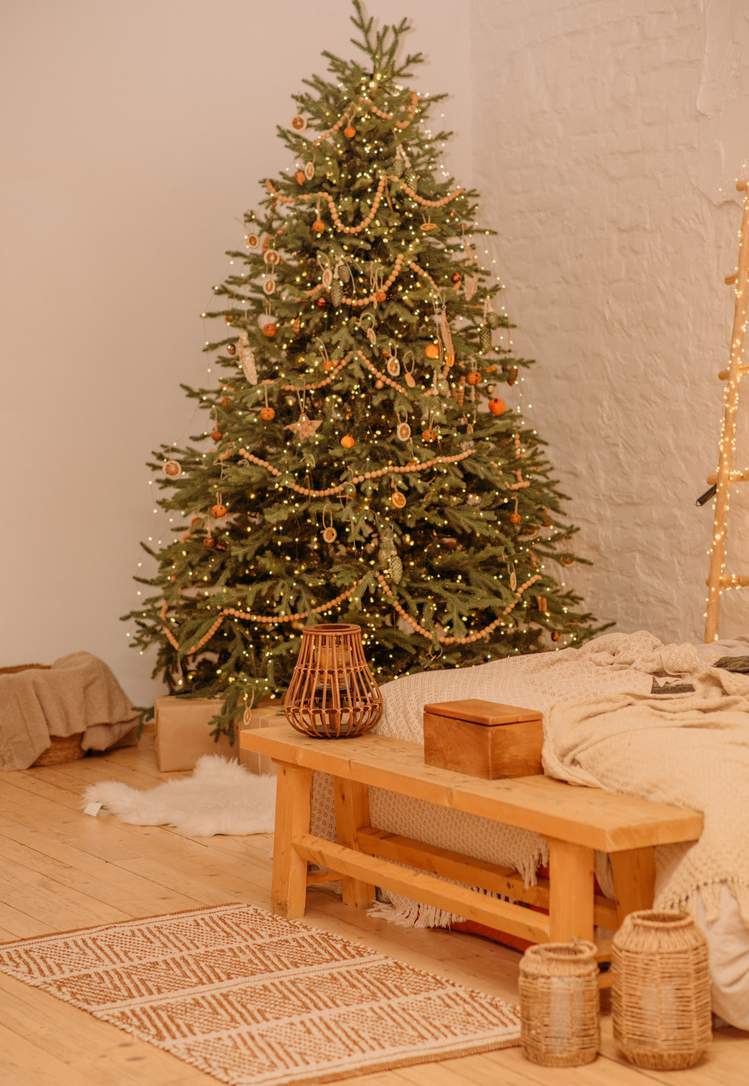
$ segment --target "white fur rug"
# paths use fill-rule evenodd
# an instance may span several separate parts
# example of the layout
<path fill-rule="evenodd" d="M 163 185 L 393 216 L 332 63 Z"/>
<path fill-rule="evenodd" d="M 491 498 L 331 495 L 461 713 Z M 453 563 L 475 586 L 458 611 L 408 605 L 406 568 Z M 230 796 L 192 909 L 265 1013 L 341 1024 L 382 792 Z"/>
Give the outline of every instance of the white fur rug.
<path fill-rule="evenodd" d="M 200 758 L 190 778 L 167 782 L 147 790 L 136 789 L 116 781 L 101 782 L 88 787 L 84 794 L 84 806 L 98 804 L 126 822 L 138 825 L 170 825 L 191 836 L 236 835 L 272 832 L 274 827 L 275 777 L 252 775 L 235 761 L 230 761 L 216 755 L 207 755 Z"/>

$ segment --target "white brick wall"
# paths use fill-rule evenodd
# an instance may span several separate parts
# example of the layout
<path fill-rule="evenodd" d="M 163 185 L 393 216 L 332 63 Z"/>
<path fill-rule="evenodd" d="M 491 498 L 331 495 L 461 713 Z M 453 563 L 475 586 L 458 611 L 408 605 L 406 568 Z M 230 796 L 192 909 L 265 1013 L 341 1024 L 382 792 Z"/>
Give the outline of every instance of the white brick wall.
<path fill-rule="evenodd" d="M 596 564 L 569 572 L 599 617 L 616 620 L 621 630 L 646 627 L 669 639 L 701 635 L 711 509 L 694 507 L 716 458 L 722 390 L 715 376 L 726 360 L 733 298 L 721 279 L 734 265 L 739 212 L 733 183 L 749 150 L 749 6 L 742 0 L 474 0 L 473 17 L 475 183 L 482 192 L 484 220 L 499 230 L 495 253 L 507 287 L 505 303 L 519 326 L 514 338 L 519 352 L 537 358 L 540 365 L 524 385 L 538 429 L 547 440 L 580 532 L 578 549 Z M 726 603 L 726 630 L 734 631 L 749 618 L 749 593 L 733 593 Z M 749 552 L 738 511 L 732 558 L 736 569 L 749 573 Z M 749 464 L 749 439 L 741 462 Z M 737 495 L 735 508 L 749 502 Z M 749 418 L 749 386 L 744 411 Z"/>

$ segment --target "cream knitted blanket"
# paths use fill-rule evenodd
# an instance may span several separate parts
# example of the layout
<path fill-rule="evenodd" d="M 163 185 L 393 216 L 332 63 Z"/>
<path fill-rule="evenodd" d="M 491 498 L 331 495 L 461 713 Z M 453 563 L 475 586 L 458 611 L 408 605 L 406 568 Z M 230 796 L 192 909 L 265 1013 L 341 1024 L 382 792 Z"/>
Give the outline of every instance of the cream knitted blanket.
<path fill-rule="evenodd" d="M 738 901 L 743 921 L 749 925 L 749 835 L 746 830 L 746 813 L 749 806 L 749 676 L 712 668 L 702 670 L 695 656 L 691 672 L 683 670 L 695 688 L 694 693 L 652 696 L 635 690 L 556 704 L 545 717 L 544 769 L 548 774 L 574 784 L 593 786 L 693 808 L 704 813 L 704 831 L 698 843 L 666 846 L 657 849 L 656 907 L 695 910 L 697 896 L 701 897 L 708 920 L 717 918 L 722 885 L 729 887 Z"/>
<path fill-rule="evenodd" d="M 746 642 L 715 645 L 665 645 L 647 632 L 610 634 L 597 638 L 580 649 L 505 658 L 476 667 L 423 673 L 397 679 L 383 686 L 384 714 L 376 729 L 377 733 L 422 743 L 424 704 L 469 697 L 486 699 L 535 708 L 547 715 L 568 705 L 587 704 L 618 695 L 649 695 L 655 671 L 681 675 L 702 671 L 723 654 L 749 652 Z M 535 882 L 537 866 L 548 860 L 546 842 L 538 835 L 372 788 L 370 799 L 373 825 L 518 870 L 528 884 Z M 381 911 L 390 921 L 410 926 L 437 926 L 450 924 L 450 914 L 388 894 L 395 907 Z M 335 834 L 330 779 L 317 773 L 313 797 L 314 832 L 333 838 Z M 598 880 L 606 892 L 612 893 L 607 863 L 599 856 L 597 866 Z"/>

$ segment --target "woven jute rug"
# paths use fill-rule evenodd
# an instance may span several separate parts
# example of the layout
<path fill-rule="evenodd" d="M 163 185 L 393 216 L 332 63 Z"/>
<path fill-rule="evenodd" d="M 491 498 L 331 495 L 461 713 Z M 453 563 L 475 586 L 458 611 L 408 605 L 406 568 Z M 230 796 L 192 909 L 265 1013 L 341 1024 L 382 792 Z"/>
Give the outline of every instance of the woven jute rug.
<path fill-rule="evenodd" d="M 320 1083 L 376 1070 L 443 1059 L 518 1044 L 519 1022 L 514 1009 L 502 1001 L 386 957 L 365 946 L 247 905 L 232 905 L 23 940 L 0 946 L 0 970 L 25 983 L 45 991 L 168 1052 L 231 1086 L 288 1086 L 293 1083 Z"/>

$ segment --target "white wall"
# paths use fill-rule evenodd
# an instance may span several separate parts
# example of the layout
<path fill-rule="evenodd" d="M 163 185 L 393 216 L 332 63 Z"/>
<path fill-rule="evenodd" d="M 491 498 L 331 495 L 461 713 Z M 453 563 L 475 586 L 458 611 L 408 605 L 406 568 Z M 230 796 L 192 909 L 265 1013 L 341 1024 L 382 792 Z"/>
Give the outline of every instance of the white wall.
<path fill-rule="evenodd" d="M 176 384 L 202 381 L 205 330 L 198 317 L 227 268 L 222 252 L 241 236 L 241 212 L 257 198 L 257 179 L 287 164 L 273 127 L 293 113 L 289 97 L 305 75 L 322 69 L 319 51 L 348 49 L 347 0 L 258 4 L 243 0 L 65 0 L 6 0 L 0 11 L 0 121 L 2 125 L 0 311 L 0 452 L 5 496 L 0 545 L 0 663 L 47 659 L 84 647 L 108 660 L 134 699 L 143 701 L 153 692 L 147 660 L 128 650 L 118 615 L 134 606 L 137 543 L 155 524 L 144 462 L 151 447 L 191 433 L 190 409 Z M 422 86 L 451 92 L 446 121 L 459 131 L 450 162 L 462 180 L 473 177 L 483 192 L 484 219 L 500 231 L 495 243 L 519 348 L 540 362 L 528 387 L 535 417 L 562 477 L 592 570 L 573 573 L 598 615 L 674 637 L 700 633 L 710 513 L 693 505 L 715 460 L 721 393 L 713 374 L 724 364 L 731 300 L 720 279 L 733 265 L 738 211 L 729 187 L 747 153 L 749 27 L 744 0 L 481 0 L 457 8 L 424 0 L 371 0 L 370 9 L 387 19 L 414 16 L 414 43 L 431 57 Z M 749 596 L 733 595 L 734 621 L 746 615 Z"/>
<path fill-rule="evenodd" d="M 580 531 L 579 550 L 596 564 L 571 574 L 600 618 L 616 619 L 620 629 L 648 628 L 667 638 L 701 637 L 711 510 L 694 504 L 716 462 L 721 403 L 717 372 L 726 362 L 733 300 L 721 278 L 734 267 L 739 213 L 733 183 L 749 153 L 749 7 L 742 0 L 474 0 L 474 180 L 484 195 L 484 217 L 500 231 L 495 246 L 507 287 L 506 305 L 520 326 L 514 337 L 517 348 L 541 363 L 526 386 L 539 432 L 547 438 Z M 733 556 L 734 569 L 748 573 L 746 500 L 737 493 Z M 732 593 L 726 603 L 726 633 L 747 628 L 749 594 Z M 749 465 L 749 439 L 741 463 Z M 743 408 L 749 419 L 749 388 Z"/>
<path fill-rule="evenodd" d="M 274 128 L 294 113 L 290 97 L 306 75 L 322 70 L 321 49 L 349 53 L 348 0 L 250 2 L 246 0 L 5 0 L 0 10 L 0 126 L 3 134 L 0 308 L 2 359 L 0 383 L 0 453 L 4 496 L 0 551 L 0 664 L 49 659 L 83 647 L 101 656 L 112 666 L 133 699 L 143 702 L 153 694 L 149 661 L 128 649 L 119 615 L 137 604 L 132 576 L 140 556 L 138 540 L 156 531 L 145 459 L 161 441 L 181 440 L 192 431 L 191 410 L 177 382 L 201 383 L 206 363 L 200 349 L 207 333 L 198 316 L 211 302 L 210 286 L 226 274 L 225 248 L 240 244 L 242 212 L 259 196 L 258 179 L 288 164 Z M 445 123 L 459 131 L 450 164 L 465 178 L 470 159 L 469 23 L 427 0 L 372 0 L 370 10 L 390 22 L 411 14 L 418 30 L 412 40 L 430 57 L 420 85 L 453 92 Z"/>

